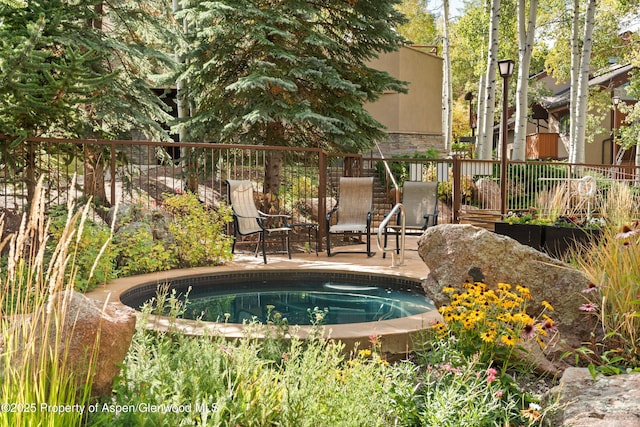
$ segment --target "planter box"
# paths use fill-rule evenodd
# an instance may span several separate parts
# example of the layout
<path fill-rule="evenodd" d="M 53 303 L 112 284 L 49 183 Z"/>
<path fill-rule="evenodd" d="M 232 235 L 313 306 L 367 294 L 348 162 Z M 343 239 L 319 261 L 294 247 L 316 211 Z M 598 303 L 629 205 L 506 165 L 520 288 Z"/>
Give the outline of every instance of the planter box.
<path fill-rule="evenodd" d="M 581 247 L 592 241 L 597 241 L 600 237 L 602 232 L 598 229 L 584 229 L 580 228 L 555 226 L 547 225 L 544 232 L 544 249 L 551 257 L 560 258 L 570 253 L 570 251 Z"/>
<path fill-rule="evenodd" d="M 494 229 L 496 233 L 510 237 L 522 244 L 529 246 L 542 252 L 544 243 L 544 237 L 545 227 L 540 225 L 530 224 L 512 224 L 501 222 L 497 222 Z"/>
<path fill-rule="evenodd" d="M 602 232 L 598 229 L 585 229 L 573 227 L 565 227 L 549 225 L 523 224 L 513 224 L 498 222 L 495 225 L 495 232 L 512 238 L 522 244 L 527 245 L 537 250 L 544 252 L 553 257 L 558 259 L 570 253 L 571 249 L 575 249 L 587 244 L 591 241 L 598 241 Z"/>

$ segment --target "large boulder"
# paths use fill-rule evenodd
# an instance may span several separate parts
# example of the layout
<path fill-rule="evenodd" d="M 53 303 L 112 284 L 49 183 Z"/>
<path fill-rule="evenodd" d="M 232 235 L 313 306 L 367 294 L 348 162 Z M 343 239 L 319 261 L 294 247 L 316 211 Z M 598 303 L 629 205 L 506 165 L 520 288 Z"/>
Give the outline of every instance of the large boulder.
<path fill-rule="evenodd" d="M 530 315 L 535 316 L 539 314 L 542 300 L 548 301 L 554 308 L 561 339 L 569 346 L 576 348 L 589 339 L 594 326 L 579 309 L 582 302 L 581 291 L 587 287 L 589 280 L 582 272 L 545 254 L 523 245 L 512 239 L 472 225 L 446 224 L 428 228 L 418 242 L 418 252 L 429 269 L 429 274 L 424 282 L 425 292 L 439 306 L 449 303 L 448 295 L 441 290 L 445 287 L 460 289 L 465 281 L 476 282 L 480 281 L 495 289 L 498 283 L 505 283 L 524 286 L 530 289 L 532 298 L 528 305 L 531 309 Z"/>
<path fill-rule="evenodd" d="M 551 404 L 556 402 L 561 409 L 548 420 L 549 425 L 558 426 L 605 427 L 640 427 L 640 373 L 636 373 L 608 376 L 598 376 L 595 380 L 586 368 L 568 368 L 564 372 L 559 384 L 548 392 L 544 400 Z"/>
<path fill-rule="evenodd" d="M 310 217 L 310 219 L 317 222 L 324 221 L 324 218 L 319 218 L 319 198 L 307 198 L 300 201 L 301 206 L 301 210 L 308 214 Z M 327 196 L 326 201 L 326 211 L 329 212 L 337 203 L 336 199 Z"/>
<path fill-rule="evenodd" d="M 51 313 L 56 312 L 65 314 L 58 317 L 63 320 L 58 330 L 51 330 L 47 344 L 48 348 L 57 348 L 61 354 L 58 360 L 62 359 L 63 352 L 67 352 L 67 366 L 77 377 L 80 382 L 87 378 L 88 369 L 91 355 L 95 350 L 96 356 L 93 378 L 92 394 L 97 397 L 111 394 L 114 377 L 119 374 L 120 366 L 129 348 L 135 328 L 136 318 L 134 310 L 121 304 L 113 303 L 106 304 L 90 299 L 79 293 L 70 291 L 66 291 L 52 295 L 47 305 L 47 311 Z"/>
<path fill-rule="evenodd" d="M 501 197 L 500 186 L 495 181 L 485 178 L 480 178 L 476 183 L 476 197 L 477 201 L 484 209 L 497 210 L 501 209 Z"/>

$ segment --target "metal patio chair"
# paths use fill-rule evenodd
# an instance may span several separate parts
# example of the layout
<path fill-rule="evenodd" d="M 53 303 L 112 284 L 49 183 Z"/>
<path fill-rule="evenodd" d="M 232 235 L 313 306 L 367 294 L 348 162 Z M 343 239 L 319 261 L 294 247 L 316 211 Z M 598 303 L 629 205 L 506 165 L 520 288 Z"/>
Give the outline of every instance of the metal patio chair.
<path fill-rule="evenodd" d="M 405 209 L 405 232 L 409 234 L 423 233 L 429 227 L 437 225 L 438 219 L 438 182 L 419 182 L 407 181 L 403 184 L 402 191 L 402 203 Z M 389 224 L 384 231 L 384 246 L 386 247 L 389 233 L 395 235 L 396 239 L 396 250 L 399 254 L 399 237 L 401 230 L 401 223 L 402 219 L 399 212 L 395 224 Z"/>
<path fill-rule="evenodd" d="M 234 253 L 236 242 L 239 236 L 245 236 L 259 234 L 259 245 L 261 246 L 264 263 L 267 264 L 266 247 L 266 235 L 278 236 L 283 240 L 286 250 L 281 253 L 288 253 L 289 260 L 291 258 L 290 241 L 289 234 L 291 230 L 287 221 L 291 217 L 287 215 L 272 215 L 264 213 L 258 210 L 255 204 L 253 188 L 252 182 L 248 180 L 227 180 L 228 196 L 228 200 L 233 212 L 233 219 L 234 239 L 232 245 L 232 253 Z M 277 220 L 279 224 L 275 227 L 269 227 L 267 223 L 270 220 Z M 256 247 L 256 255 L 257 257 L 258 247 Z"/>
<path fill-rule="evenodd" d="M 331 234 L 345 234 L 354 233 L 359 235 L 366 234 L 366 252 L 369 257 L 375 255 L 371 250 L 371 236 L 370 236 L 373 208 L 373 177 L 358 178 L 348 177 L 341 177 L 340 180 L 338 203 L 326 216 L 326 231 L 327 255 L 331 256 L 336 254 L 331 252 Z M 338 221 L 332 226 L 331 223 L 332 217 Z"/>

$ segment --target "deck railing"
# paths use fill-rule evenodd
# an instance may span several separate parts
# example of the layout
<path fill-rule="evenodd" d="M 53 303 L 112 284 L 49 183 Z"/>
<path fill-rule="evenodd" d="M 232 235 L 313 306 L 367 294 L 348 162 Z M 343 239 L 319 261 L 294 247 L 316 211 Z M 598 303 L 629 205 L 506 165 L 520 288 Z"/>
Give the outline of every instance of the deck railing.
<path fill-rule="evenodd" d="M 255 182 L 263 209 L 291 213 L 293 222 L 317 222 L 321 237 L 325 231 L 323 217 L 336 201 L 340 176 L 376 175 L 382 184 L 382 191 L 390 193 L 394 180 L 401 187 L 403 181 L 438 181 L 441 205 L 439 222 L 460 222 L 468 212 L 500 212 L 500 161 L 482 161 L 455 157 L 444 159 L 416 158 L 386 158 L 387 168 L 379 157 L 330 153 L 320 149 L 196 143 L 175 143 L 142 141 L 68 140 L 45 138 L 33 138 L 19 145 L 10 157 L 0 158 L 0 209 L 22 211 L 27 205 L 37 178 L 44 176 L 48 202 L 52 204 L 63 204 L 71 197 L 80 197 L 88 192 L 102 196 L 104 204 L 127 203 L 150 205 L 161 203 L 164 195 L 193 190 L 207 206 L 217 206 L 226 199 L 225 179 L 249 179 Z M 585 175 L 593 175 L 604 192 L 612 181 L 624 182 L 631 186 L 638 186 L 636 168 L 604 165 L 578 165 L 561 162 L 508 162 L 507 206 L 510 211 L 525 210 L 537 204 L 539 196 L 560 185 L 566 186 Z"/>

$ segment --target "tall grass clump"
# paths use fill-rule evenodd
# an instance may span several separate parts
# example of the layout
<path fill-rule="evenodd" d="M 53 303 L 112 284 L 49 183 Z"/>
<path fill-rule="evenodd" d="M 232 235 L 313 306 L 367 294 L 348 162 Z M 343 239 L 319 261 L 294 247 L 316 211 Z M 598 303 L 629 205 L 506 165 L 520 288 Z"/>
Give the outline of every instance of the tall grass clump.
<path fill-rule="evenodd" d="M 0 249 L 3 254 L 3 261 L 0 273 L 0 405 L 0 426 L 71 426 L 80 424 L 90 396 L 91 389 L 90 368 L 86 378 L 80 378 L 71 367 L 79 361 L 67 359 L 68 352 L 62 339 L 61 329 L 65 322 L 68 297 L 74 288 L 74 277 L 78 267 L 75 263 L 80 237 L 87 218 L 88 208 L 68 217 L 52 254 L 45 255 L 49 234 L 49 222 L 46 218 L 42 186 L 40 181 L 28 216 L 24 215 L 19 231 L 3 240 Z M 59 295 L 56 304 L 48 304 L 53 295 Z M 3 219 L 0 223 L 0 236 L 4 228 Z M 68 212 L 74 211 L 70 202 Z"/>
<path fill-rule="evenodd" d="M 595 364 L 616 365 L 621 368 L 636 368 L 640 366 L 640 262 L 640 229 L 637 223 L 633 226 L 624 226 L 620 228 L 608 227 L 604 232 L 598 244 L 591 247 L 581 256 L 577 257 L 576 261 L 592 282 L 583 292 L 584 299 L 579 308 L 587 316 L 591 316 L 594 325 L 593 354 Z"/>
<path fill-rule="evenodd" d="M 635 220 L 640 219 L 640 193 L 637 188 L 632 187 L 625 183 L 617 182 L 611 182 L 602 203 L 599 207 L 601 214 L 607 221 L 611 225 L 618 228 L 629 224 Z"/>
<path fill-rule="evenodd" d="M 617 373 L 639 368 L 640 362 L 640 262 L 640 226 L 638 222 L 640 215 L 640 198 L 636 189 L 622 183 L 612 183 L 608 191 L 602 207 L 607 224 L 599 241 L 573 257 L 577 266 L 587 274 L 591 283 L 583 292 L 583 299 L 578 308 L 591 318 L 594 327 L 592 341 L 581 351 L 593 372 Z"/>

